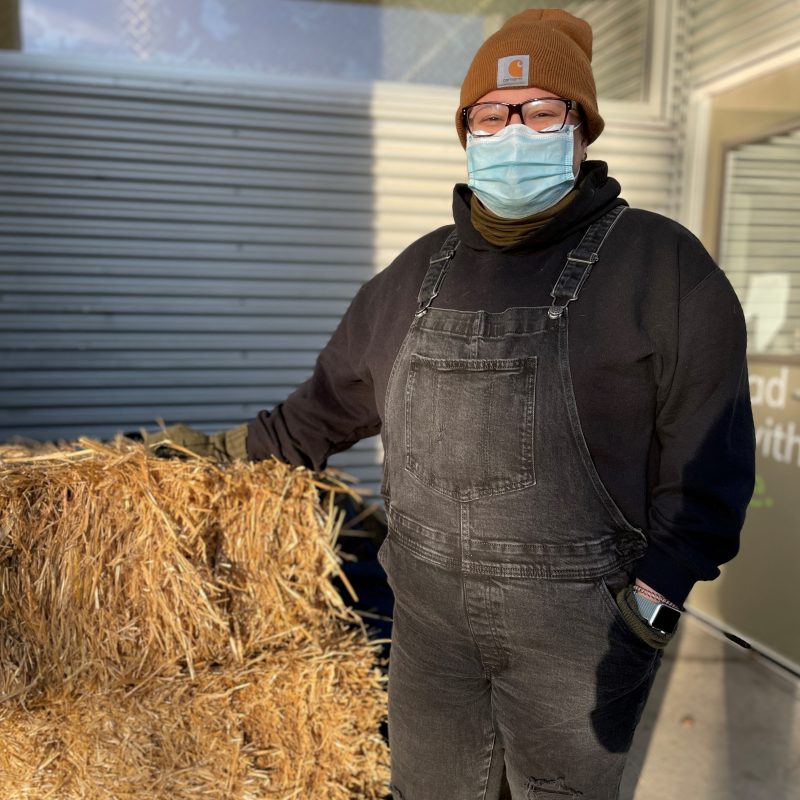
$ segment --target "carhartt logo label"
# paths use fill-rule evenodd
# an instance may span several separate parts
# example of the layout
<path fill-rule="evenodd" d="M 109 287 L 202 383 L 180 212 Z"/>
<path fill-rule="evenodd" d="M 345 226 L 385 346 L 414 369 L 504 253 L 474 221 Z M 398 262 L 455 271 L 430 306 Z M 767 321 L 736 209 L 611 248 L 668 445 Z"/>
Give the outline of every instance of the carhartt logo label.
<path fill-rule="evenodd" d="M 530 57 L 527 55 L 516 55 L 498 59 L 497 84 L 497 88 L 503 88 L 511 86 L 527 86 L 529 78 L 529 65 Z"/>

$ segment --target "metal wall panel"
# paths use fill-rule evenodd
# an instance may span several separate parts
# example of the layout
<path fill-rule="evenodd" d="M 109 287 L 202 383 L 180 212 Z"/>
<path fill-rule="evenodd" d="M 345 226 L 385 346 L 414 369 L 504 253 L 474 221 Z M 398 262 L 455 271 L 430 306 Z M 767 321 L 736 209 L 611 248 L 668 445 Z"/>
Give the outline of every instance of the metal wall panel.
<path fill-rule="evenodd" d="M 308 86 L 240 87 L 221 81 L 184 81 L 127 70 L 111 77 L 91 69 L 62 71 L 46 58 L 38 61 L 7 55 L 0 64 L 0 352 L 3 364 L 0 437 L 69 438 L 83 434 L 107 438 L 119 430 L 154 429 L 158 417 L 212 431 L 244 420 L 279 401 L 310 374 L 315 359 L 359 285 L 373 274 L 373 180 L 369 90 L 343 86 L 335 95 Z M 346 469 L 374 484 L 378 473 L 375 441 L 356 447 L 345 460 Z"/>
<path fill-rule="evenodd" d="M 732 67 L 755 61 L 780 49 L 800 44 L 800 0 L 707 0 L 688 0 L 689 16 L 688 80 L 694 86 L 707 82 L 725 73 Z"/>
<path fill-rule="evenodd" d="M 152 429 L 158 417 L 211 431 L 235 424 L 276 403 L 303 380 L 357 288 L 415 238 L 451 220 L 451 185 L 465 178 L 465 161 L 452 124 L 458 97 L 454 89 L 389 84 L 317 86 L 295 82 L 237 85 L 225 80 L 176 78 L 128 68 L 109 71 L 65 66 L 62 62 L 4 54 L 0 60 L 0 351 L 3 366 L 0 440 L 19 435 L 42 439 L 87 435 L 106 437 L 119 430 Z M 675 142 L 669 126 L 617 122 L 607 114 L 607 130 L 592 150 L 592 157 L 607 158 L 630 203 L 668 214 Z M 373 439 L 333 461 L 376 488 L 381 454 Z"/>
<path fill-rule="evenodd" d="M 378 265 L 386 264 L 405 246 L 437 226 L 451 223 L 452 183 L 466 180 L 466 160 L 455 136 L 454 117 L 459 102 L 456 89 L 410 87 L 405 84 L 375 84 L 373 92 L 375 196 L 375 245 Z M 673 207 L 672 183 L 677 161 L 676 132 L 673 125 L 634 118 L 629 108 L 611 103 L 607 112 L 601 97 L 600 108 L 606 122 L 605 132 L 590 148 L 589 158 L 608 161 L 610 173 L 622 183 L 624 197 L 630 204 L 669 215 Z M 424 123 L 418 121 L 421 97 L 425 108 Z"/>
<path fill-rule="evenodd" d="M 593 28 L 593 50 L 592 67 L 598 91 L 603 95 L 610 95 L 617 99 L 632 101 L 643 101 L 647 99 L 649 74 L 648 63 L 650 55 L 650 27 L 654 0 L 580 0 L 570 3 L 560 3 L 557 7 L 564 8 L 579 17 L 587 20 Z"/>

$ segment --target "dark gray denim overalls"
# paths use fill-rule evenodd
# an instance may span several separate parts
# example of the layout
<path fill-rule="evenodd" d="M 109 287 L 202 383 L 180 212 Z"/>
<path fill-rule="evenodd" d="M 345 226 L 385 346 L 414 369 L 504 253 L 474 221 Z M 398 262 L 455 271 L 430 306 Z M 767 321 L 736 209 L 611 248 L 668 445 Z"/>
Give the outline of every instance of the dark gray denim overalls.
<path fill-rule="evenodd" d="M 389 672 L 389 727 L 395 800 L 495 800 L 499 795 L 503 763 L 514 800 L 615 799 L 625 757 L 655 672 L 659 654 L 632 634 L 617 610 L 611 591 L 628 582 L 630 565 L 646 548 L 645 536 L 627 522 L 606 491 L 594 467 L 581 431 L 568 363 L 568 303 L 576 301 L 604 240 L 625 207 L 618 206 L 592 225 L 570 256 L 552 292 L 552 307 L 514 307 L 500 313 L 469 312 L 431 307 L 458 242 L 454 231 L 432 259 L 420 291 L 419 310 L 400 349 L 389 380 L 384 421 L 385 473 L 384 488 L 390 533 L 379 555 L 396 597 Z"/>

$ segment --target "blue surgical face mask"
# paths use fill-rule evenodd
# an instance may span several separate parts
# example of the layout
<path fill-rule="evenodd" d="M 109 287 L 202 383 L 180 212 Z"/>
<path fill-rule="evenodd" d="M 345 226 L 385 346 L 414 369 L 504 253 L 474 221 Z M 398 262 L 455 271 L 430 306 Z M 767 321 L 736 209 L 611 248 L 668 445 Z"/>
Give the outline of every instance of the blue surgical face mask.
<path fill-rule="evenodd" d="M 522 124 L 511 124 L 493 136 L 477 137 L 467 134 L 467 147 L 468 185 L 484 205 L 497 216 L 512 219 L 519 219 L 536 214 L 554 205 L 571 190 L 575 182 L 573 170 L 574 144 L 574 132 L 577 126 L 568 125 L 556 132 L 538 133 Z"/>

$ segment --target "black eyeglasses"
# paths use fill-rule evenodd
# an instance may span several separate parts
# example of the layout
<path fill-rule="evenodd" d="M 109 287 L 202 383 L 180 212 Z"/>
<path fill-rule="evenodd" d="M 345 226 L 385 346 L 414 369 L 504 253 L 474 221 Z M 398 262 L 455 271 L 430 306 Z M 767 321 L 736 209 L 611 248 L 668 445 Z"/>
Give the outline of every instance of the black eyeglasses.
<path fill-rule="evenodd" d="M 556 132 L 562 129 L 570 119 L 570 113 L 573 111 L 572 124 L 579 125 L 581 119 L 575 119 L 578 115 L 578 105 L 575 101 L 553 97 L 531 99 L 520 103 L 484 102 L 467 106 L 462 109 L 462 117 L 465 128 L 474 136 L 491 136 L 502 130 L 507 124 L 512 115 L 517 114 L 525 125 L 534 131 L 540 133 Z"/>

